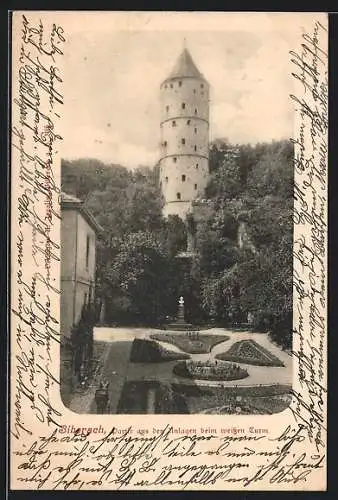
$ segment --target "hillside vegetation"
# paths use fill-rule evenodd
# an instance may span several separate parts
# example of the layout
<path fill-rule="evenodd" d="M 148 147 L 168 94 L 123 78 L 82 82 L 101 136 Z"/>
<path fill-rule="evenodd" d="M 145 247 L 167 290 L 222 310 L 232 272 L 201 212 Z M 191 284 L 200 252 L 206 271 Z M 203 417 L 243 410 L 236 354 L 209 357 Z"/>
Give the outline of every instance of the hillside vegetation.
<path fill-rule="evenodd" d="M 107 322 L 119 322 L 156 324 L 176 314 L 177 298 L 182 294 L 185 298 L 187 320 L 193 323 L 213 321 L 223 325 L 240 325 L 249 321 L 254 328 L 269 332 L 280 345 L 290 347 L 292 335 L 292 276 L 293 146 L 288 140 L 265 144 L 233 146 L 226 141 L 214 141 L 210 148 L 210 178 L 204 199 L 197 204 L 194 213 L 188 222 L 195 236 L 195 255 L 190 266 L 175 257 L 186 246 L 186 227 L 176 215 L 165 220 L 162 215 L 163 200 L 159 189 L 158 166 L 153 168 L 143 167 L 131 171 L 120 165 L 106 165 L 97 160 L 89 159 L 62 162 L 62 190 L 80 197 L 104 229 L 104 237 L 98 241 L 97 276 L 98 299 L 106 302 Z"/>

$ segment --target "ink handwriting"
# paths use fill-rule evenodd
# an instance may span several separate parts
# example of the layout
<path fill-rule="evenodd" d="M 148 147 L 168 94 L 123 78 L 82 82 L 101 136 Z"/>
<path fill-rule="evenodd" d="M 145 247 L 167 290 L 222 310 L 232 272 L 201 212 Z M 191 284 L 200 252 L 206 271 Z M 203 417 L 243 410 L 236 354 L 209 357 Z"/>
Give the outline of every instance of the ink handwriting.
<path fill-rule="evenodd" d="M 327 224 L 326 208 L 327 204 L 328 102 L 328 94 L 327 51 L 325 41 L 327 37 L 327 30 L 320 22 L 316 22 L 312 32 L 303 34 L 300 50 L 290 51 L 291 61 L 294 68 L 292 75 L 301 86 L 299 95 L 292 94 L 291 98 L 295 105 L 297 117 L 300 124 L 298 136 L 293 139 L 295 150 L 294 222 L 295 226 L 294 261 L 294 299 L 296 306 L 294 325 L 294 343 L 293 352 L 300 389 L 293 389 L 293 398 L 291 410 L 296 420 L 304 426 L 311 441 L 315 443 L 318 454 L 324 446 L 326 394 L 325 365 L 326 347 L 326 282 L 327 268 L 326 264 Z M 298 466 L 294 465 L 292 471 Z"/>

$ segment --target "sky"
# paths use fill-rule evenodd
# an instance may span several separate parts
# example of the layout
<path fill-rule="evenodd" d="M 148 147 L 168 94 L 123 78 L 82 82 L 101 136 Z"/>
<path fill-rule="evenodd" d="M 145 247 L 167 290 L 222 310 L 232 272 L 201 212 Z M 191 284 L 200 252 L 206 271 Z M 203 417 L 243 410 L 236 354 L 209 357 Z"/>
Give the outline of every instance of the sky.
<path fill-rule="evenodd" d="M 300 34 L 307 21 L 305 14 L 270 14 L 144 13 L 76 13 L 63 13 L 62 22 L 67 39 L 64 60 L 64 87 L 65 103 L 63 121 L 64 140 L 61 155 L 67 159 L 86 157 L 96 158 L 108 163 L 117 163 L 132 168 L 142 165 L 154 165 L 159 157 L 160 128 L 159 85 L 167 77 L 183 49 L 184 40 L 197 66 L 210 84 L 210 139 L 226 138 L 233 143 L 252 143 L 288 138 L 293 135 L 293 107 L 289 95 L 294 89 L 289 51 L 298 47 Z"/>

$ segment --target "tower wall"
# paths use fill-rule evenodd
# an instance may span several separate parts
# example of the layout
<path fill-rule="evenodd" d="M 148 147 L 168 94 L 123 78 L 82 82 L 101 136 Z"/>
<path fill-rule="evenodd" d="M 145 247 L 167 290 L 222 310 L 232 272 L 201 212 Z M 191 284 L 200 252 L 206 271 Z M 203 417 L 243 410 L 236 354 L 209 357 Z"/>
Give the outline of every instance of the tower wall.
<path fill-rule="evenodd" d="M 209 135 L 209 85 L 204 79 L 189 77 L 167 79 L 161 86 L 161 143 L 160 166 L 160 179 L 162 191 L 165 199 L 164 215 L 177 214 L 183 219 L 191 208 L 192 201 L 203 194 L 208 180 L 209 169 L 208 165 Z"/>

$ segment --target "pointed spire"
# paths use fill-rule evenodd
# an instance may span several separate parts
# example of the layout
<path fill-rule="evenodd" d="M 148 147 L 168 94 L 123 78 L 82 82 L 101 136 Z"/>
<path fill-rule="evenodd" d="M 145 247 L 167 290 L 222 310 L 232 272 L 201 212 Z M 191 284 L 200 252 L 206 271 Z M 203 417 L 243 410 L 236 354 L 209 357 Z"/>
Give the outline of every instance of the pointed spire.
<path fill-rule="evenodd" d="M 184 46 L 183 50 L 170 74 L 166 79 L 167 80 L 174 78 L 192 77 L 201 79 L 205 80 L 203 76 L 198 69 L 194 62 L 190 53 L 186 47 L 186 40 L 184 37 Z"/>

